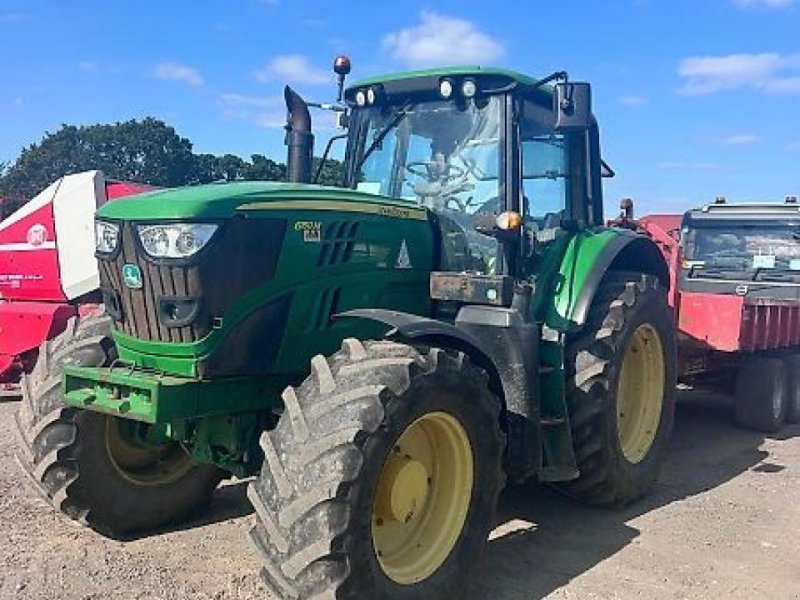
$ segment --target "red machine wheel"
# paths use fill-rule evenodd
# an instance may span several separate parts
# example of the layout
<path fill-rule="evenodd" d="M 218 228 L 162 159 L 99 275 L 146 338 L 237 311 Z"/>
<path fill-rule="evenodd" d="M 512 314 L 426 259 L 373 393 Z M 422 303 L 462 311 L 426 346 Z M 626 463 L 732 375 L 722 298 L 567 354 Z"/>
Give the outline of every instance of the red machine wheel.
<path fill-rule="evenodd" d="M 786 422 L 794 424 L 800 423 L 800 354 L 790 354 L 784 360 L 786 373 L 787 387 L 787 397 Z"/>
<path fill-rule="evenodd" d="M 753 359 L 741 369 L 737 378 L 735 400 L 735 417 L 737 424 L 745 428 L 771 433 L 777 432 L 783 424 L 787 414 L 787 390 L 786 367 L 784 361 L 774 358 L 758 358 Z"/>

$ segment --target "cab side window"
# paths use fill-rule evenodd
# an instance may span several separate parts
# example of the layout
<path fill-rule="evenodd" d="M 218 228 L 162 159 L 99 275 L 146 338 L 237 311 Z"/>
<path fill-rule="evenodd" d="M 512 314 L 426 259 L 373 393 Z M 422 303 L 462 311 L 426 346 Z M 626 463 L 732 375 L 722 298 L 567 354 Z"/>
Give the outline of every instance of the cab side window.
<path fill-rule="evenodd" d="M 525 101 L 520 128 L 520 135 L 522 143 L 522 187 L 524 196 L 527 200 L 526 218 L 535 222 L 541 227 L 552 227 L 567 215 L 569 178 L 568 144 L 565 136 L 554 132 L 555 119 L 551 110 L 531 101 Z"/>

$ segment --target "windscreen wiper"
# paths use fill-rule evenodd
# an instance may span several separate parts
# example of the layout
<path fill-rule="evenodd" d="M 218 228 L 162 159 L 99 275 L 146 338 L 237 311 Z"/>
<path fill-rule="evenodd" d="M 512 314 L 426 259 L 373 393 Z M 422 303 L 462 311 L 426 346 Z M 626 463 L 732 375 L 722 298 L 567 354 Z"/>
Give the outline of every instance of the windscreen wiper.
<path fill-rule="evenodd" d="M 777 271 L 770 271 L 762 273 L 760 280 L 765 281 L 776 281 L 797 282 L 797 278 L 800 277 L 800 272 L 790 273 L 783 272 Z"/>
<path fill-rule="evenodd" d="M 379 147 L 389 132 L 393 129 L 408 115 L 408 110 L 411 104 L 405 104 L 396 110 L 387 124 L 377 134 L 354 168 L 354 172 L 358 172 L 372 152 Z"/>
<path fill-rule="evenodd" d="M 705 267 L 699 271 L 697 276 L 701 278 L 705 277 L 712 278 L 724 278 L 733 272 L 734 273 L 740 272 L 740 270 L 733 267 Z"/>

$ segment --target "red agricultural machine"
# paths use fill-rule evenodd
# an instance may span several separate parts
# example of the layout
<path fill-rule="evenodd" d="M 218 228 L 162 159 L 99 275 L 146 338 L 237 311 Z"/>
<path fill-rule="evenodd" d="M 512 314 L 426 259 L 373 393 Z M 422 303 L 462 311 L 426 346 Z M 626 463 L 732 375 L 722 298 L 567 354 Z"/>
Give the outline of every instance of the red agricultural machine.
<path fill-rule="evenodd" d="M 19 379 L 23 371 L 30 371 L 35 363 L 40 345 L 65 330 L 71 318 L 100 309 L 99 278 L 94 252 L 94 212 L 101 205 L 114 199 L 151 190 L 151 186 L 108 180 L 98 170 L 63 176 L 0 223 L 0 393 L 5 396 L 19 394 Z"/>
<path fill-rule="evenodd" d="M 678 331 L 678 381 L 695 389 L 708 389 L 734 395 L 736 422 L 742 426 L 773 433 L 785 422 L 800 422 L 800 205 L 792 195 L 784 203 L 728 204 L 722 196 L 713 203 L 680 215 L 656 214 L 633 220 L 633 203 L 627 198 L 621 202 L 622 213 L 614 225 L 638 230 L 653 239 L 661 250 L 670 268 L 670 300 Z"/>

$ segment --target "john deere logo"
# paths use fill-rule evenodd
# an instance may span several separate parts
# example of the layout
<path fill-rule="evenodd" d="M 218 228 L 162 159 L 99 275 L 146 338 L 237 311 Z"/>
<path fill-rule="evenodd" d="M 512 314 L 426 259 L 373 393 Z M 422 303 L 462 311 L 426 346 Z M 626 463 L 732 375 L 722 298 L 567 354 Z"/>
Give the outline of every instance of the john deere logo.
<path fill-rule="evenodd" d="M 138 289 L 142 288 L 143 283 L 141 270 L 138 265 L 132 264 L 125 264 L 122 270 L 123 280 L 126 286 L 133 289 Z"/>

